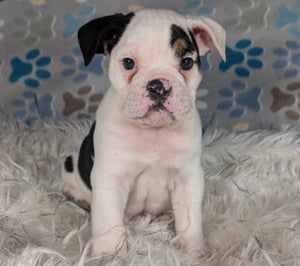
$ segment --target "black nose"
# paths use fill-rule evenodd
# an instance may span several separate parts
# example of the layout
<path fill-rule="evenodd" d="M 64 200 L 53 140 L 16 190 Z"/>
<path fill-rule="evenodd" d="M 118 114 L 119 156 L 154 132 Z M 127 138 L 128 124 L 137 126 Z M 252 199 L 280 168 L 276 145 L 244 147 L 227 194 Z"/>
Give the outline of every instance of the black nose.
<path fill-rule="evenodd" d="M 148 91 L 150 99 L 154 101 L 159 103 L 163 103 L 171 92 L 171 89 L 169 88 L 164 88 L 164 87 L 163 83 L 158 79 L 156 79 L 149 82 L 146 87 Z"/>

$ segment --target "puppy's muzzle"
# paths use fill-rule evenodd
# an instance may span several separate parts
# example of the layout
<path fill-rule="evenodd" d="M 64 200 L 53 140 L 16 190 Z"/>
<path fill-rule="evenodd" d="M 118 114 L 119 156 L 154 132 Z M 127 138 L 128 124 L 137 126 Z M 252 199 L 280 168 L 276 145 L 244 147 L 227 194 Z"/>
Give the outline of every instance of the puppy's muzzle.
<path fill-rule="evenodd" d="M 161 79 L 155 79 L 153 80 L 148 82 L 146 89 L 147 89 L 149 98 L 155 102 L 155 104 L 162 105 L 163 105 L 166 100 L 171 93 L 172 89 L 172 88 L 167 80 Z"/>

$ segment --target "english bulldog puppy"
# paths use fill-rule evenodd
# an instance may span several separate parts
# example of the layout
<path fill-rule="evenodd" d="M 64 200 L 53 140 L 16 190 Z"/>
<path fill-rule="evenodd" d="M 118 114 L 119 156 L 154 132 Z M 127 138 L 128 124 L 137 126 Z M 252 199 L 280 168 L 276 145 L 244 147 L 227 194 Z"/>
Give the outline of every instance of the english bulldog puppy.
<path fill-rule="evenodd" d="M 94 239 L 92 250 L 93 255 L 120 253 L 126 252 L 124 217 L 131 218 L 143 213 L 148 213 L 154 216 L 160 215 L 169 210 L 173 211 L 176 233 L 175 246 L 187 251 L 191 249 L 204 250 L 201 207 L 204 188 L 204 174 L 201 165 L 201 122 L 195 106 L 196 90 L 202 78 L 200 56 L 215 48 L 225 61 L 225 31 L 221 26 L 210 18 L 199 16 L 186 16 L 167 10 L 144 9 L 133 13 L 107 16 L 92 20 L 78 30 L 78 39 L 86 66 L 90 63 L 94 55 L 100 53 L 110 57 L 108 73 L 111 84 L 96 114 L 96 120 L 83 142 L 78 156 L 71 155 L 66 158 L 62 175 L 64 192 L 69 195 L 79 204 L 91 210 L 92 235 Z"/>

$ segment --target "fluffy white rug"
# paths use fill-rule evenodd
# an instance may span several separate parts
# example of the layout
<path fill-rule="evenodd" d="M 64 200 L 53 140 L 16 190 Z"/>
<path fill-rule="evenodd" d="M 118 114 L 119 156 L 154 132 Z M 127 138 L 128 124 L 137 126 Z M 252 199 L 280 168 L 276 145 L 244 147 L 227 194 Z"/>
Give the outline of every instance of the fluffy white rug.
<path fill-rule="evenodd" d="M 7 265 L 179 265 L 300 265 L 300 129 L 291 128 L 278 132 L 260 131 L 238 134 L 208 134 L 204 137 L 203 164 L 206 175 L 206 192 L 203 204 L 204 212 L 204 231 L 210 249 L 204 256 L 195 252 L 184 254 L 172 247 L 173 231 L 163 222 L 149 223 L 149 216 L 128 224 L 128 239 L 129 253 L 124 257 L 115 256 L 93 259 L 88 257 L 88 246 L 90 235 L 90 225 L 89 214 L 65 198 L 61 191 L 60 168 L 65 155 L 77 151 L 81 141 L 88 129 L 88 124 L 58 122 L 51 124 L 40 123 L 33 128 L 28 128 L 22 124 L 0 123 L 0 265 Z"/>

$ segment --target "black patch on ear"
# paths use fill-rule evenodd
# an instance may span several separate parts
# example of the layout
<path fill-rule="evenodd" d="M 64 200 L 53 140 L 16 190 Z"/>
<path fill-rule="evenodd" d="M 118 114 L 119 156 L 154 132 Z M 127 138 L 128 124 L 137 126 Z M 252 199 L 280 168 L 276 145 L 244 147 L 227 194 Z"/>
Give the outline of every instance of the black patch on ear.
<path fill-rule="evenodd" d="M 68 156 L 65 161 L 64 164 L 66 172 L 71 173 L 74 171 L 73 162 L 72 156 Z"/>
<path fill-rule="evenodd" d="M 172 48 L 175 49 L 175 55 L 181 58 L 182 56 L 183 58 L 186 53 L 190 53 L 196 51 L 197 51 L 197 46 L 193 43 L 188 34 L 184 29 L 177 25 L 173 24 L 171 26 L 171 38 L 170 43 Z"/>
<path fill-rule="evenodd" d="M 126 15 L 122 14 L 117 14 L 109 16 L 102 17 L 91 21 L 82 26 L 78 31 L 78 39 L 79 43 L 84 59 L 86 67 L 90 63 L 95 54 L 110 54 L 114 47 L 118 42 L 126 28 L 126 27 L 131 20 L 135 13 L 132 12 Z"/>
<path fill-rule="evenodd" d="M 78 167 L 79 173 L 83 181 L 90 190 L 92 189 L 91 184 L 90 177 L 92 169 L 94 162 L 93 163 L 94 153 L 94 142 L 93 140 L 95 128 L 96 123 L 94 122 L 88 134 L 83 141 L 79 152 L 78 165 Z"/>

